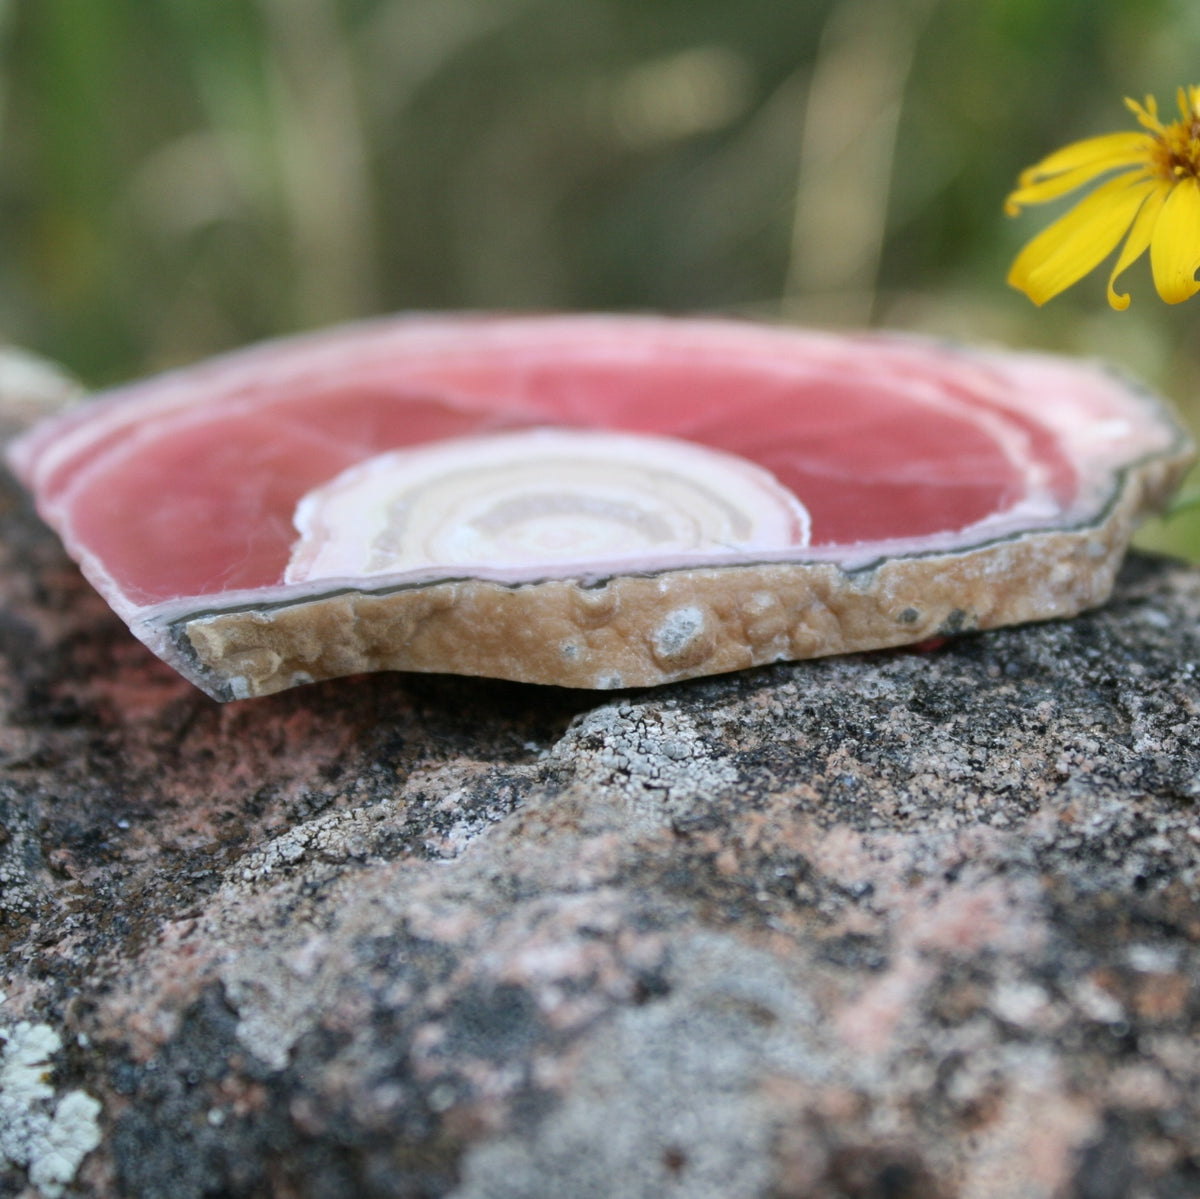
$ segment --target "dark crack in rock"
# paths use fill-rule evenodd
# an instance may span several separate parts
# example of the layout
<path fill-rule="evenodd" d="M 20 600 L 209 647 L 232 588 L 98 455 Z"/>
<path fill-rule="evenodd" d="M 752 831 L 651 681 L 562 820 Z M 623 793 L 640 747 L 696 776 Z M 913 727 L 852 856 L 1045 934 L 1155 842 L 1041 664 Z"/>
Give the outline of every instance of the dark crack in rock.
<path fill-rule="evenodd" d="M 496 1199 L 679 1196 L 688 1199 L 1173 1199 L 1200 1193 L 1200 687 L 1200 572 L 1135 556 L 1108 607 L 1073 621 L 957 637 L 939 648 L 792 664 L 615 697 L 437 676 L 358 677 L 219 708 L 138 646 L 85 584 L 9 482 L 0 499 L 0 914 L 5 1028 L 29 1020 L 62 1038 L 52 1082 L 100 1099 L 104 1137 L 74 1183 L 81 1196 Z M 0 1170 L 0 1195 L 30 1194 L 21 1167 Z"/>

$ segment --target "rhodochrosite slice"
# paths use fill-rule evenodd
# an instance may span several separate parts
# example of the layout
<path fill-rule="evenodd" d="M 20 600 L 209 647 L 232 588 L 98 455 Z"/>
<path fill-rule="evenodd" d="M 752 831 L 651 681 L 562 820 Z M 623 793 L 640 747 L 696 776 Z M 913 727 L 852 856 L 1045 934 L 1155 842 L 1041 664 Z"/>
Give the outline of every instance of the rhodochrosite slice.
<path fill-rule="evenodd" d="M 1158 401 L 1101 368 L 1049 356 L 977 352 L 901 337 L 835 335 L 722 321 L 608 317 L 466 317 L 397 318 L 264 345 L 115 391 L 29 432 L 11 448 L 10 458 L 83 571 L 144 642 L 217 699 L 241 698 L 371 668 L 448 671 L 585 687 L 639 686 L 770 661 L 903 644 L 946 631 L 1072 614 L 1105 598 L 1137 517 L 1167 496 L 1191 458 L 1188 439 Z"/>

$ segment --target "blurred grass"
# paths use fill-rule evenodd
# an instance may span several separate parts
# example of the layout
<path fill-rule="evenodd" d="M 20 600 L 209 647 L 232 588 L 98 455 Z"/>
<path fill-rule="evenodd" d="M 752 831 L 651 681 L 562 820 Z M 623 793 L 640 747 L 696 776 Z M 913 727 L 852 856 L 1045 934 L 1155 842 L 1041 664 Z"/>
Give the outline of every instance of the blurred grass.
<path fill-rule="evenodd" d="M 1169 310 L 1155 298 L 1145 269 L 1130 271 L 1133 306 L 1125 315 L 1109 312 L 1098 276 L 1039 310 L 1003 284 L 1008 261 L 1047 217 L 1003 218 L 1000 205 L 1020 168 L 1071 139 L 1128 126 L 1120 97 L 1154 92 L 1168 104 L 1178 83 L 1199 82 L 1200 7 L 1188 0 L 878 0 L 391 0 L 0 0 L 0 313 L 4 337 L 58 360 L 98 386 L 260 338 L 362 315 L 409 308 L 583 308 L 717 311 L 826 324 L 878 324 L 1104 357 L 1148 380 L 1200 424 L 1200 300 Z M 1200 558 L 1200 516 L 1184 516 L 1148 533 L 1148 544 Z"/>

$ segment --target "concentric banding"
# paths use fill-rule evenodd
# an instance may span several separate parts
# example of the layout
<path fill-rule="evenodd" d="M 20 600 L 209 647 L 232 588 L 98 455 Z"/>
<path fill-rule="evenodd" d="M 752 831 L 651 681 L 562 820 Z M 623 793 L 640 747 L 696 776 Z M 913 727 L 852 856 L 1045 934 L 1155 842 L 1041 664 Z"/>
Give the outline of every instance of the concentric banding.
<path fill-rule="evenodd" d="M 456 569 L 635 562 L 675 554 L 705 555 L 746 549 L 777 550 L 808 545 L 810 524 L 806 507 L 766 471 L 741 458 L 677 439 L 593 430 L 538 429 L 484 437 L 460 438 L 374 456 L 306 494 L 296 509 L 295 524 L 300 535 L 286 573 L 285 582 L 395 574 L 431 568 Z"/>

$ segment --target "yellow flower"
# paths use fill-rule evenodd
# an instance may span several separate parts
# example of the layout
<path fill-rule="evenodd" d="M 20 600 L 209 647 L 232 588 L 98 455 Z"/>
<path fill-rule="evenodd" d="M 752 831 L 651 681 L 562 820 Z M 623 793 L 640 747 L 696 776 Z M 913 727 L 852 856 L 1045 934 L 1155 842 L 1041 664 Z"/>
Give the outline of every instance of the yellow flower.
<path fill-rule="evenodd" d="M 1157 294 L 1167 303 L 1180 303 L 1200 290 L 1195 274 L 1200 264 L 1200 86 L 1192 86 L 1178 91 L 1180 119 L 1165 125 L 1159 120 L 1156 101 L 1148 95 L 1144 105 L 1125 99 L 1144 131 L 1107 134 L 1070 144 L 1022 173 L 1017 190 L 1006 199 L 1005 210 L 1015 216 L 1023 206 L 1056 199 L 1113 171 L 1118 171 L 1032 240 L 1015 259 L 1007 280 L 1039 306 L 1066 289 L 1100 264 L 1125 239 L 1108 281 L 1108 301 L 1115 310 L 1127 309 L 1131 297 L 1116 291 L 1116 279 L 1148 249 Z"/>

